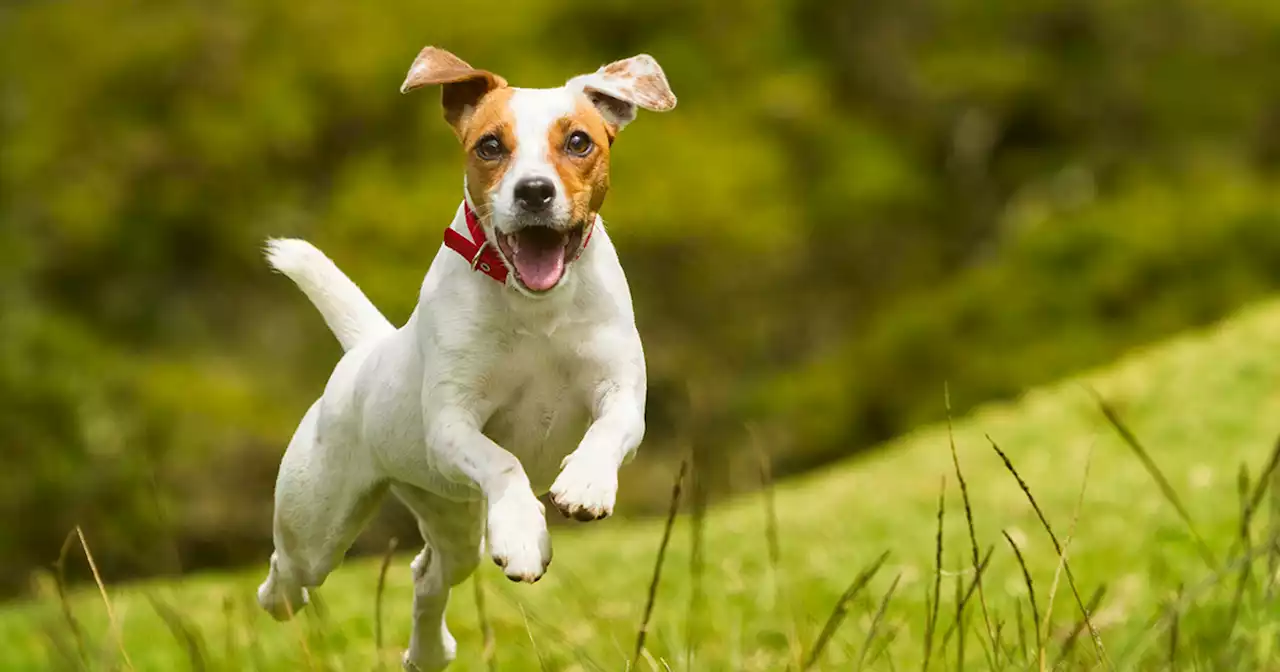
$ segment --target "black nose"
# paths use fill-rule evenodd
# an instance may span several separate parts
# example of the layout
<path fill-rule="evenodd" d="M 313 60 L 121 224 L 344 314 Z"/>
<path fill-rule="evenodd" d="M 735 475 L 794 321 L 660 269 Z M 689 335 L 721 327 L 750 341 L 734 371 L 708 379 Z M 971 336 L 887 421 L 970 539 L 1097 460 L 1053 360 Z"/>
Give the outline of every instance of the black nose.
<path fill-rule="evenodd" d="M 514 196 L 521 209 L 531 212 L 543 211 L 549 207 L 555 196 L 555 187 L 550 180 L 540 177 L 522 179 L 515 185 Z"/>

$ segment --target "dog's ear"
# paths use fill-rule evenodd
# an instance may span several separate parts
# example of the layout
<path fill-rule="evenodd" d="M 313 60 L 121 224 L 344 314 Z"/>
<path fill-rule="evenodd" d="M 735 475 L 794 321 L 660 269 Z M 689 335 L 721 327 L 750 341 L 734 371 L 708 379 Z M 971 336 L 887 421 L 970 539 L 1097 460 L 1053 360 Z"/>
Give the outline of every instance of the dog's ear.
<path fill-rule="evenodd" d="M 456 130 L 460 130 L 462 125 L 478 103 L 486 94 L 495 89 L 506 87 L 507 83 L 503 78 L 490 72 L 476 69 L 450 52 L 430 46 L 421 50 L 411 66 L 400 91 L 404 93 L 429 85 L 443 85 L 443 105 L 446 119 Z"/>
<path fill-rule="evenodd" d="M 615 132 L 634 120 L 638 108 L 660 112 L 669 111 L 675 107 L 677 100 L 660 65 L 650 55 L 642 54 L 604 66 L 595 72 L 575 77 L 566 84 L 567 88 L 583 90 Z"/>

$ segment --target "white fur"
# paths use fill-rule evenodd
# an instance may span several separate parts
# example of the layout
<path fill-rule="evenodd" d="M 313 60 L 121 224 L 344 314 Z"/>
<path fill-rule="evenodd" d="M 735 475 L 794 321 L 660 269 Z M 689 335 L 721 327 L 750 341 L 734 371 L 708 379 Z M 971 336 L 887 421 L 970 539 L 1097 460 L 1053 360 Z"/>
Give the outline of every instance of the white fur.
<path fill-rule="evenodd" d="M 575 94 L 565 88 L 547 89 L 517 89 L 513 93 L 509 104 L 512 112 L 515 145 L 511 163 L 491 195 L 494 222 L 499 230 L 508 233 L 518 227 L 514 226 L 517 210 L 514 193 L 516 185 L 522 180 L 538 177 L 550 180 L 555 187 L 556 194 L 549 213 L 552 219 L 558 221 L 567 220 L 571 205 L 563 183 L 550 159 L 548 128 L 557 120 L 572 113 L 575 107 Z"/>
<path fill-rule="evenodd" d="M 361 341 L 391 332 L 394 328 L 353 282 L 348 279 L 327 256 L 308 242 L 292 239 L 269 239 L 266 248 L 267 261 L 273 268 L 289 277 L 308 297 L 319 311 L 345 351 L 349 350 Z"/>
<path fill-rule="evenodd" d="M 404 326 L 394 329 L 357 287 L 321 251 L 300 240 L 269 240 L 267 257 L 273 267 L 290 277 L 312 300 L 345 349 L 323 393 L 304 416 L 283 457 L 277 483 L 270 572 L 258 592 L 259 603 L 277 618 L 286 619 L 308 602 L 307 590 L 320 585 L 339 562 L 388 489 L 416 515 L 426 545 L 412 563 L 414 585 L 413 630 L 403 663 L 408 670 L 441 670 L 455 657 L 456 645 L 443 620 L 450 589 L 469 577 L 485 548 L 512 581 L 538 581 L 551 562 L 551 546 L 539 493 L 546 492 L 564 514 L 584 521 L 609 516 L 615 503 L 618 468 L 633 455 L 644 434 L 646 371 L 629 289 L 610 238 L 597 217 L 590 243 L 553 290 L 536 296 L 520 290 L 513 276 L 504 286 L 473 270 L 464 258 L 442 244 L 422 283 L 417 307 Z M 519 147 L 508 176 L 489 197 L 485 231 L 491 245 L 508 217 L 515 180 L 536 175 L 554 180 L 560 200 L 564 191 L 546 148 L 549 124 L 573 110 L 580 85 L 548 90 L 517 90 L 511 101 Z M 450 227 L 468 237 L 464 207 L 459 205 Z"/>
<path fill-rule="evenodd" d="M 442 246 L 423 283 L 418 307 L 403 328 L 383 330 L 368 316 L 372 306 L 347 278 L 313 248 L 300 241 L 275 241 L 273 250 L 305 251 L 306 264 L 290 264 L 273 253 L 273 264 L 297 280 L 332 325 L 343 325 L 345 335 L 359 335 L 337 366 L 321 398 L 309 409 L 285 454 L 277 483 L 274 552 L 269 576 L 258 591 L 261 604 L 276 617 L 285 618 L 306 604 L 306 589 L 320 585 L 339 561 L 388 488 L 418 516 L 427 547 L 414 563 L 414 627 L 405 667 L 424 670 L 442 669 L 454 657 L 455 645 L 442 619 L 450 587 L 464 580 L 475 567 L 485 538 L 491 555 L 512 580 L 536 581 L 547 568 L 552 556 L 543 508 L 535 493 L 551 491 L 555 504 L 566 514 L 598 519 L 613 511 L 618 467 L 633 454 L 644 433 L 645 364 L 625 278 L 604 226 L 599 221 L 575 272 L 545 297 L 533 299 L 474 271 L 459 254 Z M 459 208 L 451 227 L 466 233 L 463 210 Z"/>
<path fill-rule="evenodd" d="M 676 106 L 677 99 L 671 91 L 664 72 L 656 60 L 645 53 L 599 68 L 596 72 L 577 76 L 569 80 L 564 87 L 568 90 L 587 94 L 602 115 L 619 130 L 623 128 L 635 119 L 637 107 L 653 111 L 668 111 Z M 602 100 L 598 96 L 605 96 L 608 100 Z"/>

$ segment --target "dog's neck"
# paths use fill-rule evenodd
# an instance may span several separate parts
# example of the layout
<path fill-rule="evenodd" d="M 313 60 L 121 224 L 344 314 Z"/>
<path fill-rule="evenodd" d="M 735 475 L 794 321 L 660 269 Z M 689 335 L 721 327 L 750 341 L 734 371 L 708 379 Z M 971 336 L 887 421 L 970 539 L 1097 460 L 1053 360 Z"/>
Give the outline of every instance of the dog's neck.
<path fill-rule="evenodd" d="M 540 295 L 531 295 L 521 291 L 515 284 L 516 280 L 509 276 L 505 283 L 498 283 L 492 278 L 479 271 L 467 274 L 471 281 L 482 286 L 482 292 L 500 304 L 521 322 L 551 325 L 560 321 L 555 316 L 571 314 L 569 309 L 580 293 L 586 262 L 593 246 L 588 245 L 579 259 L 574 262 L 575 266 L 555 289 Z M 466 212 L 468 208 L 475 209 L 465 197 L 459 205 L 449 228 L 455 232 L 470 239 L 472 234 L 469 229 Z M 488 226 L 481 224 L 485 238 L 474 242 L 491 246 L 496 245 Z M 598 228 L 599 220 L 593 228 Z"/>

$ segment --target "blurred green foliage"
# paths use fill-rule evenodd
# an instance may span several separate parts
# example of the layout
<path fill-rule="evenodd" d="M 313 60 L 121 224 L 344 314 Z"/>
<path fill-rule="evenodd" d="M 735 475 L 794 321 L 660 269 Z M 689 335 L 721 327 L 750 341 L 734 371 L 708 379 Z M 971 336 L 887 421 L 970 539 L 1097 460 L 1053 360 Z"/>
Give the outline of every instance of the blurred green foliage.
<path fill-rule="evenodd" d="M 0 434 L 5 466 L 0 482 L 0 591 L 21 590 L 31 566 L 50 563 L 72 525 L 92 527 L 107 574 L 164 573 L 265 558 L 274 472 L 290 432 L 340 353 L 306 299 L 264 267 L 258 250 L 266 235 L 306 236 L 331 255 L 394 321 L 404 320 L 460 191 L 460 154 L 431 94 L 402 97 L 395 91 L 418 48 L 436 43 L 523 86 L 549 86 L 618 58 L 648 51 L 663 64 L 682 104 L 672 115 L 643 117 L 619 138 L 606 214 L 629 275 L 651 369 L 650 432 L 639 463 L 624 475 L 625 512 L 663 502 L 669 466 L 692 444 L 719 475 L 715 489 L 744 487 L 755 464 L 743 423 L 762 428 L 782 472 L 808 468 L 862 449 L 942 414 L 942 383 L 949 381 L 957 411 L 1107 360 L 1133 345 L 1208 320 L 1280 287 L 1280 79 L 1280 5 L 1270 0 L 998 0 L 747 1 L 718 3 L 528 0 L 489 10 L 447 3 L 136 2 L 24 2 L 0 6 Z M 392 515 L 378 529 L 412 537 L 412 524 Z"/>

